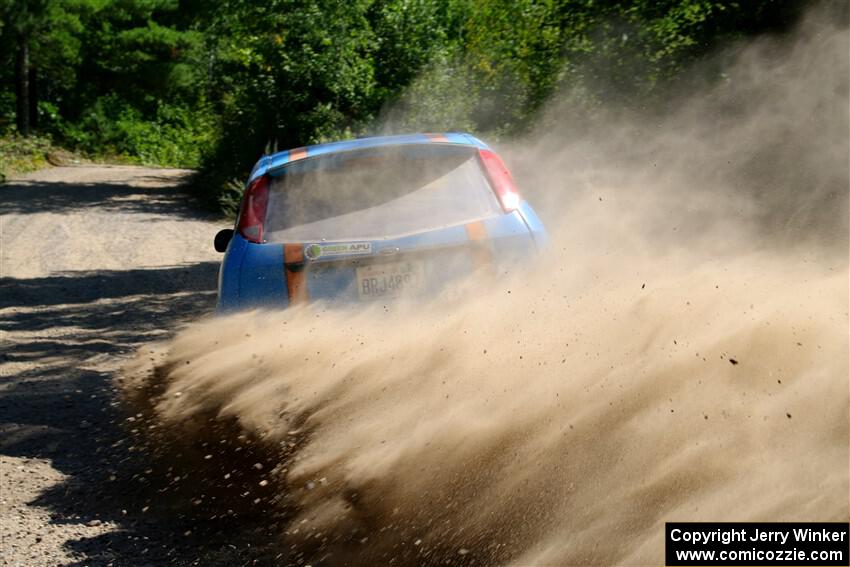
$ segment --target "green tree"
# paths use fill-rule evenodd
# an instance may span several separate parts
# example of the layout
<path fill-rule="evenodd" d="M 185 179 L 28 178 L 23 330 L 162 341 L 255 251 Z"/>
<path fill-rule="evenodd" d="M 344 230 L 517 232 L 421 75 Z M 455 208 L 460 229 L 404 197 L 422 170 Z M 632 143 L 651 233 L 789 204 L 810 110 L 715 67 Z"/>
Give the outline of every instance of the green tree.
<path fill-rule="evenodd" d="M 0 0 L 0 128 L 13 122 L 23 135 L 37 126 L 66 144 L 93 154 L 117 154 L 145 162 L 202 167 L 198 187 L 213 195 L 235 177 L 242 177 L 262 152 L 377 131 L 467 129 L 490 136 L 516 135 L 532 128 L 552 98 L 571 101 L 562 107 L 590 117 L 600 105 L 647 107 L 662 101 L 693 61 L 742 36 L 787 29 L 811 2 L 804 0 L 467 0 L 87 0 Z"/>
<path fill-rule="evenodd" d="M 45 74 L 58 74 L 67 80 L 75 64 L 79 62 L 79 35 L 82 31 L 81 16 L 92 9 L 97 2 L 82 0 L 0 0 L 0 13 L 3 23 L 0 34 L 5 67 L 13 69 L 16 101 L 16 125 L 20 135 L 29 135 L 31 128 L 37 126 L 38 117 L 39 79 Z"/>

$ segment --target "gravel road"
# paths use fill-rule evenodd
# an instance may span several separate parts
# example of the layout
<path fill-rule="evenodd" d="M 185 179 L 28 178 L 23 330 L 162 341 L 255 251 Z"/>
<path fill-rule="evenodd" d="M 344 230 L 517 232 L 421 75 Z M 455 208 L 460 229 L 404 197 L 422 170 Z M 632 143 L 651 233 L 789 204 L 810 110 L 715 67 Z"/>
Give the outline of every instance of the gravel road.
<path fill-rule="evenodd" d="M 226 223 L 193 210 L 176 187 L 188 171 L 122 166 L 55 167 L 13 179 L 0 187 L 2 258 L 0 386 L 0 556 L 4 565 L 152 565 L 233 564 L 251 561 L 238 530 L 231 526 L 199 526 L 189 518 L 159 509 L 142 457 L 135 454 L 119 423 L 124 417 L 116 406 L 112 384 L 115 373 L 140 345 L 171 335 L 180 324 L 209 314 L 213 308 L 219 255 L 212 248 L 213 235 Z"/>

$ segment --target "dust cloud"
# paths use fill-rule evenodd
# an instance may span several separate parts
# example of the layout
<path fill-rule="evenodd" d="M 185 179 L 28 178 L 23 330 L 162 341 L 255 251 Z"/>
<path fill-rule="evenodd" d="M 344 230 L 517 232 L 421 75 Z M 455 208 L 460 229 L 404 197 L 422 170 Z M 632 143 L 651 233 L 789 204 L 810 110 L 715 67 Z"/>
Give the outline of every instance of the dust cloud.
<path fill-rule="evenodd" d="M 664 521 L 848 521 L 848 242 L 847 28 L 821 16 L 809 18 L 793 37 L 758 40 L 714 61 L 728 66 L 727 78 L 654 118 L 619 116 L 570 128 L 558 121 L 564 110 L 554 105 L 534 137 L 500 148 L 552 233 L 552 246 L 540 262 L 482 286 L 463 299 L 334 310 L 319 304 L 280 312 L 252 312 L 201 322 L 182 331 L 172 342 L 145 350 L 121 378 L 141 438 L 155 453 L 181 453 L 195 500 L 220 515 L 258 508 L 277 524 L 288 562 L 319 564 L 498 564 L 521 565 L 662 564 Z"/>

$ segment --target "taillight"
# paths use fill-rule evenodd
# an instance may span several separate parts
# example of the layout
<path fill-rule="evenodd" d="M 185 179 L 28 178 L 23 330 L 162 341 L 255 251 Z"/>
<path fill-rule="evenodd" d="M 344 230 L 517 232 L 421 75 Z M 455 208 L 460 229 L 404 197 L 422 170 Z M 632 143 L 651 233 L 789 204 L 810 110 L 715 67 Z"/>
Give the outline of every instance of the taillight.
<path fill-rule="evenodd" d="M 510 173 L 502 160 L 497 154 L 490 150 L 481 149 L 479 153 L 482 164 L 504 211 L 509 212 L 516 210 L 519 206 L 521 198 Z"/>
<path fill-rule="evenodd" d="M 264 175 L 254 180 L 246 190 L 243 199 L 242 209 L 239 216 L 238 229 L 241 235 L 251 242 L 263 243 L 264 227 L 268 199 L 269 179 Z"/>

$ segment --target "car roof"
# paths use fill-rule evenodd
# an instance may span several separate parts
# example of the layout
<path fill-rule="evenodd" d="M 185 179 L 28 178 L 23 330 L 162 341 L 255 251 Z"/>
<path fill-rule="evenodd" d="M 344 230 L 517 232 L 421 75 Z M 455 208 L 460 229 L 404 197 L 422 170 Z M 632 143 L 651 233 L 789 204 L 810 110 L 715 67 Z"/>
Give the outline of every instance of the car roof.
<path fill-rule="evenodd" d="M 262 157 L 255 165 L 250 175 L 249 182 L 262 175 L 280 168 L 293 161 L 325 154 L 384 146 L 390 146 L 420 144 L 450 144 L 474 147 L 481 149 L 490 149 L 485 143 L 468 133 L 455 132 L 445 133 L 422 133 L 386 136 L 378 136 L 331 142 L 286 150 Z"/>

